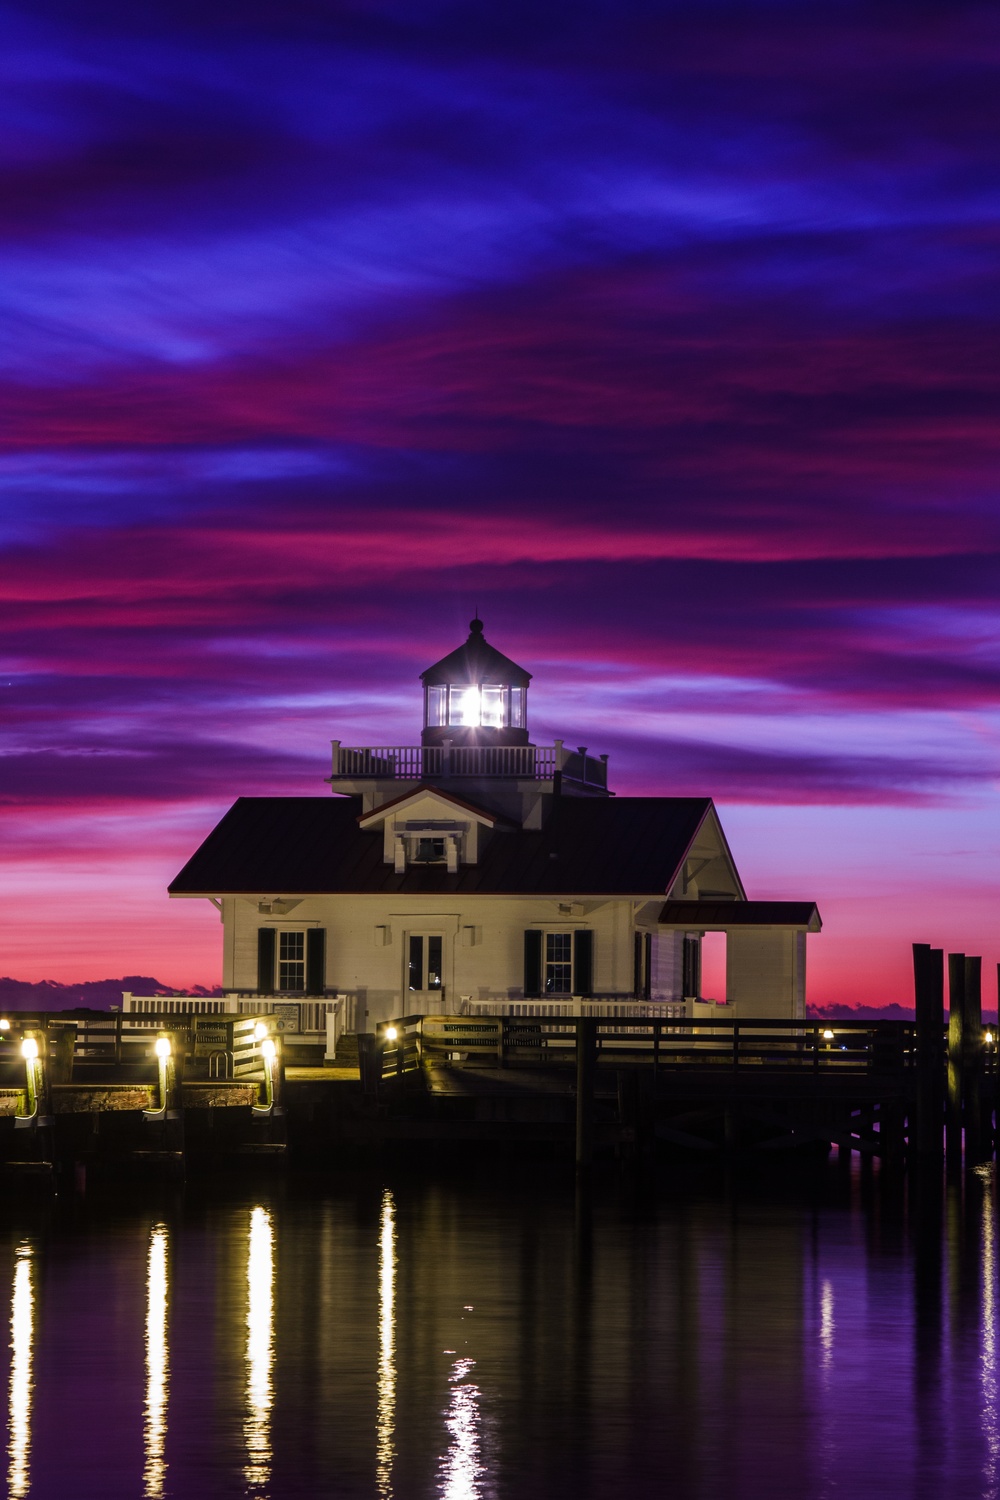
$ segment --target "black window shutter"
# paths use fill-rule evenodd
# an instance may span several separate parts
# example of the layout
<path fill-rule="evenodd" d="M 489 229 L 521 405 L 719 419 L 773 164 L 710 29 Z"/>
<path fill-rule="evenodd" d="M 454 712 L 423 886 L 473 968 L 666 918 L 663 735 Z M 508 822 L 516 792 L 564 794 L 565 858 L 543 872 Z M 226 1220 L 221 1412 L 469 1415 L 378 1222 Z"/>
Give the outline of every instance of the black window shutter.
<path fill-rule="evenodd" d="M 588 929 L 579 929 L 574 932 L 573 947 L 573 961 L 574 967 L 573 992 L 581 996 L 590 996 L 593 992 L 593 931 Z"/>
<path fill-rule="evenodd" d="M 306 934 L 306 992 L 311 995 L 322 995 L 325 989 L 325 974 L 326 932 L 325 928 L 309 928 Z"/>
<path fill-rule="evenodd" d="M 524 934 L 524 993 L 527 998 L 540 997 L 542 986 L 541 964 L 542 942 L 542 935 L 539 930 L 527 929 Z"/>
<path fill-rule="evenodd" d="M 643 934 L 636 930 L 634 934 L 633 955 L 633 985 L 632 994 L 638 999 L 642 994 L 643 979 L 642 962 L 643 953 L 642 942 Z"/>
<path fill-rule="evenodd" d="M 258 930 L 258 976 L 257 987 L 260 994 L 274 994 L 276 934 L 275 929 L 261 926 Z"/>
<path fill-rule="evenodd" d="M 646 933 L 644 941 L 643 988 L 642 993 L 645 1000 L 651 1000 L 652 942 L 652 933 Z"/>
<path fill-rule="evenodd" d="M 685 934 L 683 942 L 683 998 L 696 998 L 700 997 L 701 965 L 700 936 L 693 934 Z"/>

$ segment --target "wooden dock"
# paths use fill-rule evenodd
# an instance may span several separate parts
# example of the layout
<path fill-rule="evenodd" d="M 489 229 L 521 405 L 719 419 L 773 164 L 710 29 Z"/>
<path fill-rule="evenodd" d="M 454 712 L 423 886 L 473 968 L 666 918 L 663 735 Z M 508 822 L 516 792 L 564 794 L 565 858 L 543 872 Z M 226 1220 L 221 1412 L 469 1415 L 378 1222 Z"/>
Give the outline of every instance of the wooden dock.
<path fill-rule="evenodd" d="M 344 1038 L 336 1066 L 286 1067 L 273 1016 L 59 1013 L 13 1017 L 0 1032 L 0 1168 L 36 1176 L 154 1168 L 180 1174 L 191 1168 L 299 1159 L 348 1166 L 364 1151 L 440 1144 L 545 1147 L 586 1169 L 598 1155 L 779 1156 L 784 1153 L 857 1154 L 893 1170 L 939 1162 L 946 1143 L 949 1165 L 976 1165 L 997 1153 L 999 1072 L 995 1039 L 981 1024 L 978 959 L 951 963 L 951 1015 L 944 1027 L 943 956 L 936 949 L 915 948 L 916 1022 L 628 1019 L 598 1017 L 403 1016 L 368 1035 Z"/>

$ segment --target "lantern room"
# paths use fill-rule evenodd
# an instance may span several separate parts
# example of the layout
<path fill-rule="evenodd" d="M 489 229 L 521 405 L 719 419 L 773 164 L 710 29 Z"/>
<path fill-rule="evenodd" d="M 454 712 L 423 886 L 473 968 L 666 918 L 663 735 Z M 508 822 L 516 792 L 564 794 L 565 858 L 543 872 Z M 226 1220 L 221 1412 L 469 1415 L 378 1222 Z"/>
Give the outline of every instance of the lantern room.
<path fill-rule="evenodd" d="M 421 743 L 431 746 L 449 740 L 456 744 L 528 745 L 526 697 L 531 675 L 485 641 L 483 621 L 472 619 L 467 642 L 421 674 L 424 691 L 424 724 Z"/>

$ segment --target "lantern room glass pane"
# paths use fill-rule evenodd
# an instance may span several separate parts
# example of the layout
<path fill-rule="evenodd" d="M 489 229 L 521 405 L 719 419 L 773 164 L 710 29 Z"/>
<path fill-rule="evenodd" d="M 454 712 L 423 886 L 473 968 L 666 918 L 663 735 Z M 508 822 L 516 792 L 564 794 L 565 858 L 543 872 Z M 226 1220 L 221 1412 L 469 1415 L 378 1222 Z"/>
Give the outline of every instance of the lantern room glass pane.
<path fill-rule="evenodd" d="M 427 688 L 426 721 L 427 726 L 444 726 L 447 722 L 446 712 L 447 706 L 447 687 L 436 685 Z"/>
<path fill-rule="evenodd" d="M 449 704 L 448 721 L 449 725 L 476 726 L 480 724 L 480 690 L 478 685 L 455 686 L 449 687 Z"/>
<path fill-rule="evenodd" d="M 525 689 L 518 687 L 510 688 L 509 724 L 512 728 L 525 728 Z"/>
<path fill-rule="evenodd" d="M 505 699 L 506 691 L 503 686 L 484 684 L 481 690 L 481 722 L 484 726 L 498 728 L 505 726 Z"/>

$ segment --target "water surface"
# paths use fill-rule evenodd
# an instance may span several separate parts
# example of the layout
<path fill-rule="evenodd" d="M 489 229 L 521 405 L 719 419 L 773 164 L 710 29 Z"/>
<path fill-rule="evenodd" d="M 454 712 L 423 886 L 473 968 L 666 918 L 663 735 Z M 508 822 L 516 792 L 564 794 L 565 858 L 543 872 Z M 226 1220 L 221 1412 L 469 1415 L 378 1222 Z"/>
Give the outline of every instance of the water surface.
<path fill-rule="evenodd" d="M 993 1173 L 985 1171 L 935 1198 L 837 1174 L 801 1189 L 609 1179 L 581 1197 L 563 1167 L 500 1172 L 491 1168 L 435 1179 L 401 1173 L 256 1191 L 204 1184 L 155 1200 L 94 1198 L 10 1207 L 0 1233 L 0 1294 L 5 1302 L 6 1484 L 10 1497 L 334 1497 L 399 1500 L 423 1497 L 673 1497 L 996 1496 L 1000 1491 L 1000 1398 L 998 1394 L 996 1208 Z"/>

